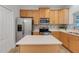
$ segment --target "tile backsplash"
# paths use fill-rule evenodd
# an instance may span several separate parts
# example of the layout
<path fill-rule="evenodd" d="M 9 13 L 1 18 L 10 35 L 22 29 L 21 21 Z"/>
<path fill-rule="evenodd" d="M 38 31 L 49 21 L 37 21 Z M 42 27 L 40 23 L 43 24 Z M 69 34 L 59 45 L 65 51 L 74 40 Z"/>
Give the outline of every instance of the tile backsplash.
<path fill-rule="evenodd" d="M 58 27 L 61 25 L 52 25 L 54 24 L 50 25 L 51 24 L 47 25 L 51 31 L 52 30 L 63 29 Z M 74 25 L 72 24 L 68 24 L 70 25 L 66 25 L 66 30 L 74 30 Z M 39 30 L 40 26 L 40 25 L 33 25 L 33 30 Z M 43 26 L 41 26 L 41 27 L 42 27 Z"/>
<path fill-rule="evenodd" d="M 58 28 L 58 26 L 56 25 L 47 25 L 50 31 L 55 30 L 59 29 Z M 40 25 L 33 25 L 33 31 L 39 31 Z M 42 26 L 41 25 L 41 27 L 42 27 Z"/>

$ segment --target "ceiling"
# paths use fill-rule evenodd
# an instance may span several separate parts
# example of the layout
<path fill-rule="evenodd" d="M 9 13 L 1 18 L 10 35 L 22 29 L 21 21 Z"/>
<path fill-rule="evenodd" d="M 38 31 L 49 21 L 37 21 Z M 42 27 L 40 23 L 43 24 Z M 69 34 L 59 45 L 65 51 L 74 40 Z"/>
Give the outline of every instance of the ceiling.
<path fill-rule="evenodd" d="M 18 5 L 20 8 L 25 9 L 33 9 L 44 8 L 57 9 L 66 8 L 70 8 L 71 5 Z"/>

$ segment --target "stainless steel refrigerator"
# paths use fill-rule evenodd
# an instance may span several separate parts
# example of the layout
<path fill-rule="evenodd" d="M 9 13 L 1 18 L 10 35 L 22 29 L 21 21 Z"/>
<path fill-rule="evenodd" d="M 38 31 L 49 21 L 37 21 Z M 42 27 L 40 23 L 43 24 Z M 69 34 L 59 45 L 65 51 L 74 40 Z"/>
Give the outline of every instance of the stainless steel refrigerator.
<path fill-rule="evenodd" d="M 16 28 L 17 29 L 16 32 L 17 30 L 16 34 L 17 38 L 16 36 L 16 41 L 18 41 L 22 38 L 27 35 L 31 35 L 32 33 L 32 24 L 33 26 L 32 22 L 32 18 L 17 18 L 16 25 L 17 25 Z"/>

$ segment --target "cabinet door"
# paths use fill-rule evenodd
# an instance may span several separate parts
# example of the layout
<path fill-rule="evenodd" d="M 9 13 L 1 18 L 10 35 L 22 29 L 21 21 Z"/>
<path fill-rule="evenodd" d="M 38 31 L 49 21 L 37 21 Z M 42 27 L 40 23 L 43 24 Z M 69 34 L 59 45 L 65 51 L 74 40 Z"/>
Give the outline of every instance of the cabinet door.
<path fill-rule="evenodd" d="M 54 21 L 55 23 L 53 24 L 59 24 L 59 11 L 57 10 L 53 11 L 55 12 L 55 17 Z"/>
<path fill-rule="evenodd" d="M 64 16 L 63 18 L 64 14 L 64 10 L 62 9 L 60 10 L 59 11 L 59 24 L 64 24 Z"/>
<path fill-rule="evenodd" d="M 39 9 L 40 13 L 40 18 L 49 18 L 49 8 L 41 8 Z"/>
<path fill-rule="evenodd" d="M 34 24 L 39 24 L 39 19 L 40 21 L 39 14 L 39 10 L 33 10 L 33 16 Z"/>
<path fill-rule="evenodd" d="M 64 24 L 68 24 L 69 20 L 69 9 L 64 9 Z"/>
<path fill-rule="evenodd" d="M 33 32 L 33 35 L 39 35 L 39 32 Z"/>
<path fill-rule="evenodd" d="M 52 32 L 52 35 L 56 37 L 56 38 L 60 40 L 60 32 L 56 31 Z"/>
<path fill-rule="evenodd" d="M 33 17 L 33 15 L 32 10 L 20 10 L 20 17 Z"/>
<path fill-rule="evenodd" d="M 68 24 L 69 16 L 69 9 L 63 9 L 59 10 L 59 24 Z"/>
<path fill-rule="evenodd" d="M 71 38 L 69 42 L 69 44 L 70 42 L 69 47 L 72 52 L 74 52 L 78 53 L 79 51 L 79 37 L 71 35 L 70 38 Z"/>
<path fill-rule="evenodd" d="M 45 8 L 45 18 L 49 18 L 49 14 L 50 10 L 48 7 L 46 10 Z"/>
<path fill-rule="evenodd" d="M 51 24 L 55 24 L 55 14 L 54 10 L 50 10 L 50 15 L 49 19 L 50 19 L 49 23 Z"/>
<path fill-rule="evenodd" d="M 50 13 L 50 24 L 59 24 L 59 10 L 51 10 Z"/>
<path fill-rule="evenodd" d="M 68 36 L 70 36 L 66 33 L 64 33 L 62 32 L 61 36 L 62 34 L 61 38 L 61 42 L 62 41 L 64 46 L 68 47 L 69 45 L 69 40 Z"/>

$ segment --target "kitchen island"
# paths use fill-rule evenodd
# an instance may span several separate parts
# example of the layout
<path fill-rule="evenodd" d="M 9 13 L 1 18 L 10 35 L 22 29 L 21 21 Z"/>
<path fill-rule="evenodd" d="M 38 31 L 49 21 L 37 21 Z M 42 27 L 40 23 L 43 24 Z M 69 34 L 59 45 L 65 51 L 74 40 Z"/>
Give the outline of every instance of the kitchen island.
<path fill-rule="evenodd" d="M 19 48 L 19 52 L 22 53 L 33 53 L 31 52 L 36 53 L 52 53 L 55 52 L 53 53 L 58 52 L 60 51 L 60 47 L 62 44 L 62 42 L 58 40 L 58 39 L 51 35 L 26 35 L 26 36 L 16 43 L 16 46 L 17 44 Z"/>

